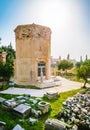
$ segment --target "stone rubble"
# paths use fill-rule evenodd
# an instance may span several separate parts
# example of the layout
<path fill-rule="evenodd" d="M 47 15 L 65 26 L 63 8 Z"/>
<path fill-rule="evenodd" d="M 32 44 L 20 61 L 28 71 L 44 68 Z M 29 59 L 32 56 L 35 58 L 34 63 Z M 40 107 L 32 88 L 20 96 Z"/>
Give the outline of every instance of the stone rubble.
<path fill-rule="evenodd" d="M 4 122 L 0 121 L 0 130 L 5 130 L 6 122 Z"/>
<path fill-rule="evenodd" d="M 58 92 L 50 91 L 48 92 L 45 94 L 44 93 L 44 97 L 47 97 L 49 99 L 56 99 L 60 96 Z"/>
<path fill-rule="evenodd" d="M 68 98 L 64 103 L 63 101 L 63 108 L 59 113 L 57 118 L 60 120 L 61 120 L 68 123 L 69 124 L 73 126 L 72 130 L 79 130 L 77 129 L 83 130 L 81 129 L 85 130 L 83 129 L 88 130 L 90 130 L 90 93 L 89 95 L 90 89 L 88 89 L 83 92 L 83 93 L 81 92 L 77 94 L 73 97 L 72 98 Z M 73 125 L 74 123 L 74 127 Z"/>

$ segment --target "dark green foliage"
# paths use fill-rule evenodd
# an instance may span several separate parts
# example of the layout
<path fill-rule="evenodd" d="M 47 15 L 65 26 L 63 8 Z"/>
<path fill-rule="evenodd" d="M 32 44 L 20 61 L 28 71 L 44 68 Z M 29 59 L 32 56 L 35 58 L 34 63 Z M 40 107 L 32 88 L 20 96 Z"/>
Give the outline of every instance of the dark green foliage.
<path fill-rule="evenodd" d="M 80 67 L 82 64 L 82 62 L 77 62 L 76 64 L 76 68 L 80 68 Z"/>
<path fill-rule="evenodd" d="M 0 62 L 0 79 L 4 82 L 5 81 L 9 81 L 12 76 L 14 75 L 14 65 L 13 65 L 15 57 L 15 52 L 13 48 L 12 47 L 11 42 L 9 46 L 2 46 L 0 49 L 1 54 L 2 52 L 6 52 L 6 63 Z M 2 85 L 4 84 L 3 82 Z"/>
<path fill-rule="evenodd" d="M 4 81 L 9 81 L 12 75 L 13 77 L 14 74 L 14 69 L 12 64 L 8 62 L 5 63 L 1 62 L 0 63 L 0 77 L 2 77 Z"/>

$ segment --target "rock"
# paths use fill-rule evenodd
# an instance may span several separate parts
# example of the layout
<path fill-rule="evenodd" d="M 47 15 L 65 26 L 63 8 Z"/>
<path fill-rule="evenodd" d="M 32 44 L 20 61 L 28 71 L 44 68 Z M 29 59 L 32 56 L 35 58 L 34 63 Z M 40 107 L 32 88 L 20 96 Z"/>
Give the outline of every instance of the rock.
<path fill-rule="evenodd" d="M 6 123 L 1 121 L 0 122 L 0 130 L 4 130 L 6 125 Z"/>
<path fill-rule="evenodd" d="M 70 127 L 70 125 L 68 125 L 65 123 L 56 119 L 47 119 L 45 122 L 45 130 L 66 130 L 67 127 L 71 128 Z"/>
<path fill-rule="evenodd" d="M 6 99 L 1 97 L 0 98 L 0 103 L 3 103 Z"/>
<path fill-rule="evenodd" d="M 13 109 L 15 114 L 21 116 L 25 117 L 29 116 L 31 109 L 32 108 L 28 105 L 24 104 L 21 104 L 19 105 L 14 108 Z"/>
<path fill-rule="evenodd" d="M 78 107 L 74 107 L 76 108 L 74 109 L 73 110 L 74 113 L 78 113 L 79 109 Z"/>
<path fill-rule="evenodd" d="M 49 99 L 55 99 L 59 97 L 59 93 L 58 92 L 50 91 L 51 92 L 47 92 L 44 96 L 48 98 Z"/>
<path fill-rule="evenodd" d="M 24 96 L 17 96 L 16 99 L 17 100 L 25 99 Z"/>
<path fill-rule="evenodd" d="M 36 104 L 38 101 L 34 99 L 30 98 L 29 101 L 34 104 Z"/>
<path fill-rule="evenodd" d="M 76 125 L 75 124 L 72 128 L 72 130 L 78 130 L 78 126 Z"/>
<path fill-rule="evenodd" d="M 63 106 L 67 106 L 67 103 L 65 102 L 63 102 Z"/>
<path fill-rule="evenodd" d="M 44 114 L 48 112 L 49 112 L 49 111 L 51 107 L 50 103 L 42 101 L 38 103 L 38 107 L 42 112 Z"/>
<path fill-rule="evenodd" d="M 8 109 L 12 109 L 17 105 L 19 104 L 14 100 L 12 99 L 10 100 L 5 100 L 2 105 L 3 107 Z"/>
<path fill-rule="evenodd" d="M 38 122 L 38 119 L 33 118 L 29 118 L 29 122 L 32 126 L 33 125 Z"/>
<path fill-rule="evenodd" d="M 39 110 L 31 109 L 31 114 L 34 114 L 35 117 L 38 117 L 43 113 Z"/>
<path fill-rule="evenodd" d="M 74 122 L 75 121 L 75 117 L 71 117 L 71 121 Z"/>
<path fill-rule="evenodd" d="M 69 122 L 68 123 L 73 125 L 73 124 L 77 126 L 79 123 L 81 126 L 81 128 L 85 128 L 82 130 L 90 130 L 89 128 L 90 122 L 90 94 L 87 93 L 88 89 L 87 91 L 85 90 L 87 92 L 83 93 L 82 92 L 77 94 L 72 98 L 71 99 L 69 98 L 64 102 L 63 103 L 63 108 L 59 113 L 57 117 L 59 120 L 63 118 L 65 122 Z M 80 123 L 81 121 L 82 123 L 82 124 Z M 76 127 L 75 129 L 77 129 Z"/>

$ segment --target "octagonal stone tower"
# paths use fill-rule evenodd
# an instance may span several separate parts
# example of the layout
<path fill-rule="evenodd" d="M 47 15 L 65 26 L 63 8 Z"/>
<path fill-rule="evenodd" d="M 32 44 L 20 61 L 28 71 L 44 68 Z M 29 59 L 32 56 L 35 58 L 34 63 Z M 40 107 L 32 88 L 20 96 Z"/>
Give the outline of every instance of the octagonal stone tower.
<path fill-rule="evenodd" d="M 16 83 L 21 85 L 36 85 L 37 83 L 38 78 L 40 78 L 42 72 L 45 78 L 48 79 L 50 78 L 50 66 L 51 48 L 51 29 L 47 27 L 39 25 L 33 24 L 29 24 L 31 25 L 23 25 L 17 26 L 15 30 L 16 44 L 16 58 L 15 69 L 15 73 Z"/>

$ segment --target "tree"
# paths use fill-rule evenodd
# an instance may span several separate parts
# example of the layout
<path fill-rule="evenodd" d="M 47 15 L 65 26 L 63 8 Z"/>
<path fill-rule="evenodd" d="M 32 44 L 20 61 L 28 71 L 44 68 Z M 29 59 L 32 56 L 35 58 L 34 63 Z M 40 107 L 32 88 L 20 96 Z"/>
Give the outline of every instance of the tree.
<path fill-rule="evenodd" d="M 7 48 L 7 46 L 3 46 L 0 48 L 1 52 L 5 51 L 7 53 L 6 58 L 6 62 L 11 62 L 9 63 L 13 64 L 15 57 L 15 51 L 12 47 L 11 42 L 10 44 Z"/>
<path fill-rule="evenodd" d="M 67 60 L 70 60 L 70 55 L 68 53 L 67 58 Z"/>
<path fill-rule="evenodd" d="M 80 68 L 80 67 L 82 64 L 82 62 L 77 62 L 76 64 L 76 68 Z"/>
<path fill-rule="evenodd" d="M 82 57 L 81 55 L 80 58 L 80 62 L 83 62 Z"/>
<path fill-rule="evenodd" d="M 10 79 L 14 74 L 14 69 L 12 64 L 8 62 L 5 63 L 1 62 L 0 63 L 0 77 L 3 78 L 3 81 L 9 81 Z"/>
<path fill-rule="evenodd" d="M 88 56 L 86 54 L 86 59 L 84 60 L 88 60 Z"/>
<path fill-rule="evenodd" d="M 88 80 L 89 77 L 90 79 L 90 60 L 85 60 L 79 68 L 77 68 L 77 76 L 80 80 L 80 78 L 84 80 L 85 82 L 84 81 L 84 86 L 82 87 L 86 87 L 86 84 Z"/>
<path fill-rule="evenodd" d="M 58 67 L 59 71 L 61 69 L 64 71 L 68 69 L 71 69 L 73 67 L 73 63 L 67 60 L 62 60 L 58 63 Z"/>

